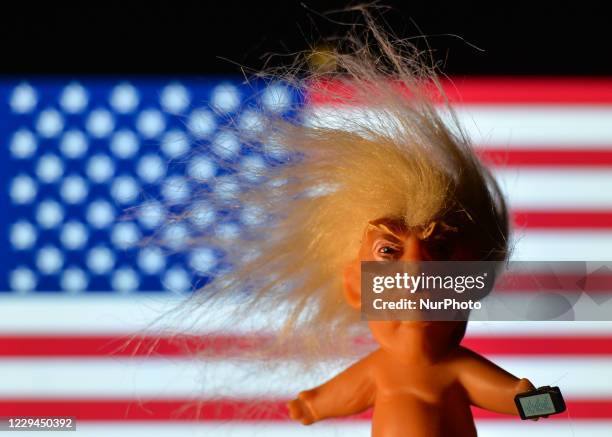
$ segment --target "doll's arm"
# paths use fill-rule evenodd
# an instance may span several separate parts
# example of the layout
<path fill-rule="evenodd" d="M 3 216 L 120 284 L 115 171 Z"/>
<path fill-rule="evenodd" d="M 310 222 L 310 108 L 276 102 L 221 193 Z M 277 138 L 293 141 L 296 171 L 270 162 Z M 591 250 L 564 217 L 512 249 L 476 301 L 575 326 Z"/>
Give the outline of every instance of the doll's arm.
<path fill-rule="evenodd" d="M 354 364 L 325 383 L 315 388 L 301 392 L 298 397 L 287 404 L 291 418 L 307 425 L 326 418 L 344 416 L 358 413 L 373 405 L 375 393 L 375 388 L 369 356 Z"/>
<path fill-rule="evenodd" d="M 528 379 L 520 379 L 499 367 L 490 361 L 472 351 L 462 348 L 460 355 L 458 370 L 459 381 L 466 391 L 472 404 L 484 409 L 500 413 L 519 415 L 514 400 L 516 394 L 536 389 Z"/>

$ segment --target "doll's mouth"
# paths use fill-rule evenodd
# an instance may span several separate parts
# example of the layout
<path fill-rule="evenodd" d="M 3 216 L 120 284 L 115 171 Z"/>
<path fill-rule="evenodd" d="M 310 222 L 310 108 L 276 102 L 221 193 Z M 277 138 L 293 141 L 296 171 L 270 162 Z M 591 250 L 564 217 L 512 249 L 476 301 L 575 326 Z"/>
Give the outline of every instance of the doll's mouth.
<path fill-rule="evenodd" d="M 426 321 L 413 320 L 409 320 L 411 321 L 402 321 L 400 322 L 400 326 L 411 327 L 418 327 L 427 326 L 433 324 L 433 323 L 434 322 L 425 320 Z"/>

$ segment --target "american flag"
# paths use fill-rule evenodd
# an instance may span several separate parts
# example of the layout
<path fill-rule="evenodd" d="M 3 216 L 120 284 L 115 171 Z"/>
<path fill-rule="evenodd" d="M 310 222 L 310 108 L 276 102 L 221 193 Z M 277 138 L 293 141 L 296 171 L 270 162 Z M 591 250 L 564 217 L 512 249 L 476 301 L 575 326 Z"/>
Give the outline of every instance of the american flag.
<path fill-rule="evenodd" d="M 225 78 L 165 80 L 161 78 L 73 79 L 57 77 L 0 81 L 0 186 L 0 259 L 0 415 L 76 416 L 78 433 L 89 436 L 287 435 L 370 435 L 367 415 L 305 427 L 287 420 L 284 402 L 313 383 L 309 377 L 288 379 L 220 352 L 218 358 L 204 363 L 187 348 L 180 347 L 171 336 L 176 327 L 147 329 L 193 291 L 215 268 L 215 253 L 205 248 L 185 249 L 184 240 L 196 232 L 207 232 L 215 222 L 215 212 L 207 204 L 193 204 L 194 180 L 220 178 L 215 162 L 221 151 L 241 156 L 241 145 L 224 128 L 228 115 L 246 128 L 257 122 L 258 115 L 247 102 L 255 100 L 279 112 L 293 106 L 296 96 L 281 84 L 267 84 L 256 90 Z M 514 260 L 608 260 L 612 247 L 612 79 L 499 78 L 456 79 L 447 89 L 463 124 L 508 196 L 514 222 Z M 464 343 L 516 375 L 529 378 L 537 385 L 560 385 L 569 410 L 556 417 L 531 423 L 474 409 L 480 436 L 610 436 L 612 432 L 612 322 L 473 322 Z M 212 324 L 202 327 L 188 324 L 181 331 L 187 343 L 206 330 L 206 346 L 222 351 L 225 345 L 239 343 L 251 348 L 258 315 L 251 322 L 238 323 L 230 332 Z M 161 231 L 175 244 L 170 253 L 141 242 Z M 191 223 L 167 223 L 166 218 L 183 207 L 197 210 Z M 312 95 L 312 111 L 327 111 L 329 103 Z M 244 165 L 262 165 L 256 155 L 244 155 Z M 125 343 L 135 333 L 139 341 Z"/>

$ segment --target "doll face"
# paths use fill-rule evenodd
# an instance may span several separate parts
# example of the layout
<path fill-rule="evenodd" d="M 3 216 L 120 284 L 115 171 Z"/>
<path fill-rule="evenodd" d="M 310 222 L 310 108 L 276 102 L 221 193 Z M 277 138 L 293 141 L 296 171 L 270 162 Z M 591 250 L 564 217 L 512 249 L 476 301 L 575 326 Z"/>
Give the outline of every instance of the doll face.
<path fill-rule="evenodd" d="M 433 261 L 474 259 L 469 250 L 458 243 L 457 229 L 440 222 L 435 222 L 423 228 L 409 230 L 405 225 L 390 219 L 379 219 L 369 223 L 363 237 L 358 258 L 345 270 L 345 296 L 349 304 L 356 308 L 360 308 L 360 261 Z M 458 342 L 457 337 L 465 326 L 465 322 L 397 321 L 369 321 L 368 325 L 374 337 L 382 348 L 399 357 L 418 357 L 447 350 Z"/>

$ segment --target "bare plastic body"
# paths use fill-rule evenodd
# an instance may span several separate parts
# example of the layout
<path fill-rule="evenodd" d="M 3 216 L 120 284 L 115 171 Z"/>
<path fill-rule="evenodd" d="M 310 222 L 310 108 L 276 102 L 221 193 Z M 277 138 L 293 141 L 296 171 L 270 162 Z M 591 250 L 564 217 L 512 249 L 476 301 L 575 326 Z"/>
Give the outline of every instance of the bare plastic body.
<path fill-rule="evenodd" d="M 306 425 L 325 419 L 356 414 L 373 407 L 372 437 L 472 437 L 477 435 L 471 409 L 472 405 L 494 412 L 519 416 L 514 401 L 514 395 L 535 389 L 528 379 L 519 379 L 478 354 L 460 345 L 467 325 L 466 321 L 368 321 L 368 327 L 380 347 L 322 385 L 302 392 L 288 404 L 290 417 Z M 418 260 L 430 258 L 422 235 L 385 219 L 371 223 L 363 236 L 359 257 L 344 270 L 344 297 L 348 304 L 356 309 L 360 309 L 360 262 L 376 260 Z M 473 255 L 464 248 L 458 247 L 453 250 L 453 259 L 470 259 Z"/>
<path fill-rule="evenodd" d="M 381 347 L 342 372 L 321 386 L 300 393 L 297 399 L 288 404 L 291 417 L 307 425 L 323 419 L 351 415 L 373 407 L 372 436 L 377 437 L 413 436 L 418 437 L 458 436 L 462 437 L 477 436 L 470 406 L 474 405 L 495 412 L 517 415 L 514 399 L 515 394 L 534 389 L 533 385 L 526 379 L 519 379 L 477 354 L 463 347 L 459 347 L 446 356 L 435 362 L 405 363 Z M 397 330 L 415 330 L 423 327 L 405 325 L 418 322 L 395 322 Z"/>

